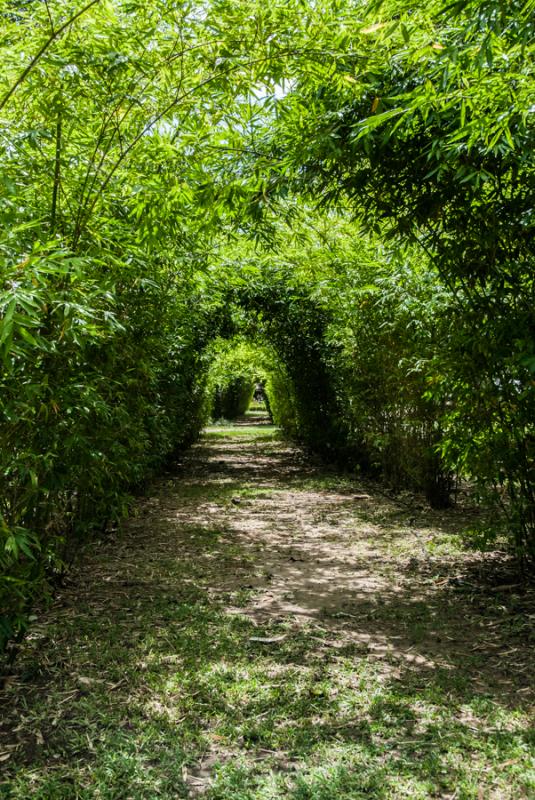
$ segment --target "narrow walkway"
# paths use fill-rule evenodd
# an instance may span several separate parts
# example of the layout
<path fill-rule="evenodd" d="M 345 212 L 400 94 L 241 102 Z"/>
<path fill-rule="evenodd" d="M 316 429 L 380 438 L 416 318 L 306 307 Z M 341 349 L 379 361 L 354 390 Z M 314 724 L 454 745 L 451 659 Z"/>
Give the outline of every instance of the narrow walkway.
<path fill-rule="evenodd" d="M 498 576 L 500 558 L 462 552 L 456 533 L 468 524 L 459 511 L 442 514 L 397 502 L 314 464 L 304 453 L 281 441 L 272 427 L 211 428 L 175 473 L 160 479 L 117 534 L 96 545 L 51 608 L 36 621 L 2 693 L 0 733 L 0 797 L 51 800 L 184 798 L 202 796 L 208 800 L 355 800 L 359 798 L 473 798 L 521 800 L 535 792 L 534 738 L 528 729 L 533 700 L 533 642 L 528 630 L 535 617 L 534 594 Z"/>

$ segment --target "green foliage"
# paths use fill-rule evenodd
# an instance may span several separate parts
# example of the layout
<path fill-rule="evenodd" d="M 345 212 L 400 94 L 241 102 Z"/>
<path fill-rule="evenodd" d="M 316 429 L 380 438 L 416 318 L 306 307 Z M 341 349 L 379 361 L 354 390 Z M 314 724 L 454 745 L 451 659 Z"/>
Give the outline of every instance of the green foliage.
<path fill-rule="evenodd" d="M 218 386 L 215 393 L 212 416 L 216 419 L 222 419 L 233 420 L 244 414 L 249 408 L 253 395 L 255 383 L 242 376 L 233 378 L 224 386 Z"/>
<path fill-rule="evenodd" d="M 347 273 L 344 283 L 336 288 L 330 302 L 342 300 L 342 309 L 330 325 L 329 336 L 341 346 L 333 366 L 335 384 L 340 395 L 350 439 L 361 446 L 361 465 L 384 476 L 393 487 L 422 490 L 433 507 L 449 506 L 455 477 L 438 450 L 443 439 L 444 405 L 427 392 L 430 361 L 442 352 L 442 314 L 447 313 L 449 294 L 431 268 L 417 263 L 414 252 L 409 251 L 385 263 L 375 264 L 355 264 Z"/>
<path fill-rule="evenodd" d="M 25 626 L 30 606 L 48 594 L 50 583 L 77 552 L 88 535 L 126 513 L 130 494 L 178 448 L 192 441 L 204 421 L 204 347 L 221 324 L 213 300 L 205 296 L 196 272 L 204 265 L 203 215 L 192 211 L 192 195 L 182 169 L 184 148 L 169 131 L 194 109 L 197 88 L 219 77 L 212 73 L 217 44 L 202 46 L 187 8 L 134 2 L 90 3 L 67 10 L 61 2 L 4 9 L 0 87 L 1 126 L 0 163 L 0 345 L 3 369 L 0 379 L 1 412 L 0 605 L 3 614 L 0 646 Z M 191 121 L 193 131 L 199 126 L 199 118 Z M 180 137 L 189 135 L 182 125 Z"/>
<path fill-rule="evenodd" d="M 520 557 L 535 557 L 535 476 L 533 168 L 533 0 L 433 0 L 425 5 L 399 0 L 369 2 L 208 2 L 204 6 L 135 0 L 66 4 L 53 0 L 47 3 L 3 4 L 0 85 L 0 268 L 1 448 L 0 563 L 4 639 L 23 626 L 29 605 L 46 594 L 48 583 L 89 532 L 126 512 L 129 494 L 177 448 L 193 440 L 206 415 L 206 397 L 219 385 L 228 395 L 224 416 L 245 408 L 257 370 L 252 353 L 215 358 L 206 389 L 212 342 L 238 334 L 264 349 L 263 377 L 276 423 L 326 456 L 382 474 L 394 485 L 424 489 L 433 504 L 446 504 L 455 472 L 472 481 L 503 511 L 510 540 Z"/>
<path fill-rule="evenodd" d="M 295 389 L 288 372 L 281 361 L 276 361 L 267 376 L 265 384 L 266 401 L 268 405 L 270 415 L 274 422 L 278 426 L 289 436 L 293 438 L 298 438 L 297 415 Z"/>
<path fill-rule="evenodd" d="M 330 214 L 318 214 L 304 206 L 294 219 L 294 232 L 279 230 L 275 253 L 256 252 L 260 265 L 253 281 L 249 267 L 243 269 L 248 278 L 235 289 L 234 300 L 253 317 L 255 334 L 272 343 L 278 355 L 278 368 L 271 373 L 267 386 L 275 420 L 286 432 L 328 458 L 382 476 L 394 487 L 423 490 L 434 506 L 448 506 L 453 486 L 453 473 L 440 456 L 442 404 L 424 395 L 428 387 L 427 377 L 430 363 L 441 347 L 441 320 L 450 296 L 431 267 L 421 263 L 412 249 L 394 256 L 376 241 L 355 242 L 355 226 Z"/>
<path fill-rule="evenodd" d="M 265 269 L 260 269 L 255 281 L 245 281 L 235 289 L 233 301 L 246 311 L 255 335 L 265 342 L 269 342 L 276 354 L 274 368 L 268 372 L 267 392 L 275 421 L 296 438 L 311 444 L 319 451 L 329 453 L 335 445 L 331 438 L 336 422 L 335 398 L 322 358 L 326 315 L 308 295 L 307 288 L 294 281 L 283 265 L 273 268 L 271 257 Z M 260 253 L 260 261 L 265 260 Z"/>
<path fill-rule="evenodd" d="M 5 246 L 3 269 L 4 287 L 1 296 L 4 369 L 1 380 L 1 517 L 2 543 L 0 591 L 4 638 L 23 624 L 28 603 L 46 592 L 48 579 L 61 570 L 63 561 L 72 559 L 82 536 L 127 512 L 128 494 L 176 448 L 189 442 L 202 424 L 203 375 L 198 357 L 194 355 L 201 331 L 187 325 L 173 284 L 142 278 L 144 264 L 122 265 L 121 285 L 111 283 L 110 269 L 117 265 L 36 247 L 23 263 L 12 263 Z"/>
<path fill-rule="evenodd" d="M 534 441 L 535 400 L 533 390 L 534 315 L 533 246 L 534 137 L 533 92 L 534 6 L 532 0 L 436 2 L 418 6 L 401 0 L 369 3 L 360 19 L 346 16 L 336 36 L 326 27 L 317 35 L 315 65 L 296 71 L 292 85 L 280 101 L 277 119 L 266 130 L 264 145 L 276 166 L 270 169 L 273 199 L 293 189 L 334 208 L 348 207 L 368 230 L 400 247 L 416 243 L 451 295 L 441 315 L 450 319 L 443 329 L 443 340 L 428 365 L 426 399 L 442 410 L 440 451 L 450 468 L 476 479 L 482 491 L 491 490 L 507 516 L 506 532 L 520 556 L 535 555 Z"/>
<path fill-rule="evenodd" d="M 255 386 L 263 374 L 262 363 L 266 356 L 245 341 L 223 340 L 215 343 L 210 349 L 213 354 L 208 375 L 207 390 L 211 407 L 211 415 L 213 419 L 223 419 L 232 420 L 244 414 L 248 409 L 252 399 Z"/>

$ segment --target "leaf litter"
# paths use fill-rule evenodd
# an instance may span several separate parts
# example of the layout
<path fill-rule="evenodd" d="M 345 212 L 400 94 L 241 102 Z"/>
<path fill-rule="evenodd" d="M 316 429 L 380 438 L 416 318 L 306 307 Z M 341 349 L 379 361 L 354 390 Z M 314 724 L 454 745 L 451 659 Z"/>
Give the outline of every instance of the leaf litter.
<path fill-rule="evenodd" d="M 119 783 L 131 798 L 204 796 L 213 800 L 318 797 L 325 775 L 339 798 L 453 797 L 528 798 L 533 787 L 533 666 L 535 598 L 533 588 L 517 581 L 512 565 L 502 553 L 472 553 L 456 544 L 465 522 L 462 509 L 445 515 L 423 509 L 419 497 L 410 506 L 318 465 L 313 458 L 277 437 L 245 427 L 238 435 L 210 429 L 174 472 L 155 482 L 149 495 L 113 537 L 91 547 L 50 608 L 40 612 L 3 687 L 0 732 L 1 787 L 13 798 L 119 797 L 112 788 Z"/>

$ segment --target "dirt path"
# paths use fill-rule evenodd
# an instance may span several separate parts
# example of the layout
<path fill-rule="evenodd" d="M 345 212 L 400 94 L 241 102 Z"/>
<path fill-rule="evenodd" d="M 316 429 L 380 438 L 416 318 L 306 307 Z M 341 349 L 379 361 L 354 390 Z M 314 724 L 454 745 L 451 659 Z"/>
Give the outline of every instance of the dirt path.
<path fill-rule="evenodd" d="M 414 504 L 400 503 L 315 465 L 307 455 L 280 441 L 269 426 L 211 429 L 175 473 L 160 480 L 117 534 L 95 547 L 50 609 L 37 620 L 3 692 L 0 734 L 0 798 L 187 798 L 201 795 L 212 800 L 353 800 L 357 798 L 526 798 L 535 796 L 534 733 L 528 726 L 533 703 L 534 593 L 513 584 L 500 556 L 463 553 L 457 534 L 468 522 L 459 511 L 439 515 Z"/>

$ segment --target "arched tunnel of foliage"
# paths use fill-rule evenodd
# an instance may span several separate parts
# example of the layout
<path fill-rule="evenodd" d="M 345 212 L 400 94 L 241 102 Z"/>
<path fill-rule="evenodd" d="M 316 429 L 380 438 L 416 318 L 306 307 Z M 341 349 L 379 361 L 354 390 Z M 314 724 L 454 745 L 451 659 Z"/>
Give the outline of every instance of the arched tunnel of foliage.
<path fill-rule="evenodd" d="M 263 367 L 266 360 L 266 354 L 246 341 L 238 339 L 227 339 L 214 342 L 207 356 L 210 363 L 207 382 L 207 399 L 210 417 L 215 420 L 234 420 L 245 413 L 250 406 L 257 383 L 266 381 L 266 375 Z"/>
<path fill-rule="evenodd" d="M 1 4 L 3 69 L 0 78 L 1 357 L 0 644 L 23 629 L 30 609 L 90 535 L 127 512 L 129 496 L 169 459 L 195 439 L 207 419 L 217 344 L 239 337 L 264 353 L 266 382 L 274 419 L 291 436 L 330 459 L 402 487 L 424 492 L 432 506 L 448 506 L 458 481 L 468 480 L 498 525 L 486 529 L 490 541 L 500 536 L 526 564 L 535 555 L 535 336 L 533 262 L 533 0 L 340 2 L 212 2 L 197 4 L 116 0 L 72 5 L 51 3 Z"/>

